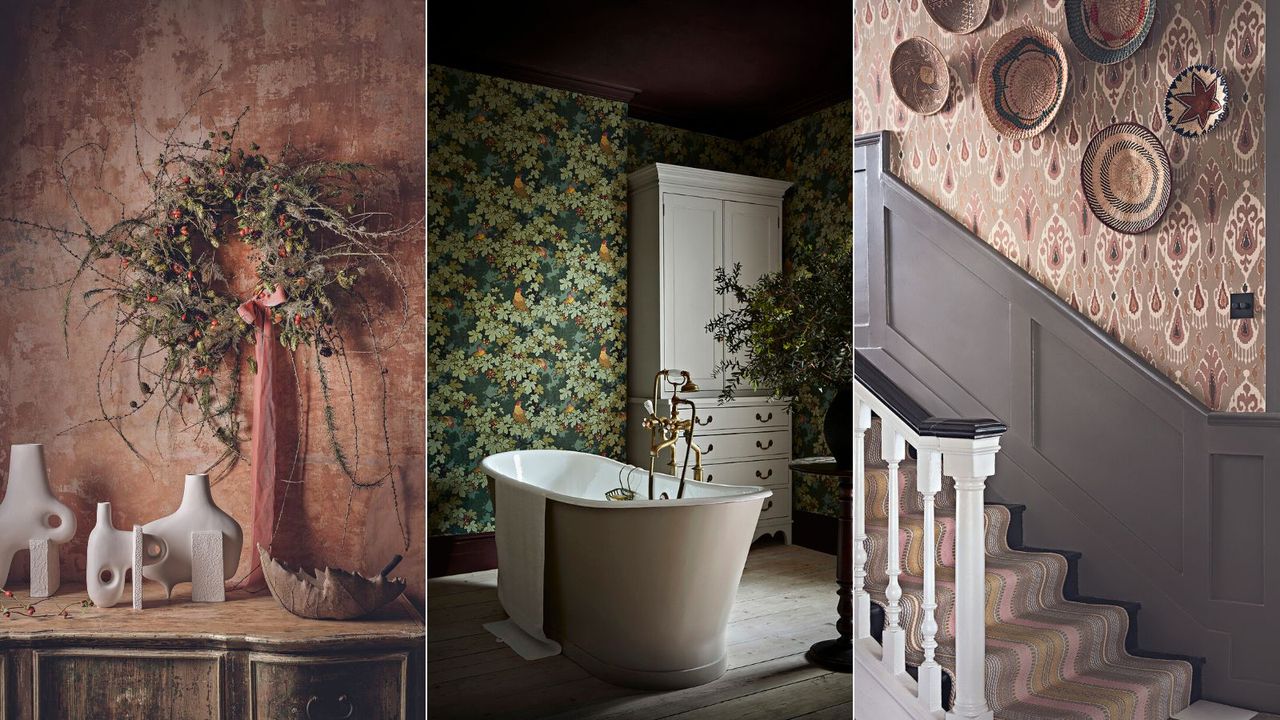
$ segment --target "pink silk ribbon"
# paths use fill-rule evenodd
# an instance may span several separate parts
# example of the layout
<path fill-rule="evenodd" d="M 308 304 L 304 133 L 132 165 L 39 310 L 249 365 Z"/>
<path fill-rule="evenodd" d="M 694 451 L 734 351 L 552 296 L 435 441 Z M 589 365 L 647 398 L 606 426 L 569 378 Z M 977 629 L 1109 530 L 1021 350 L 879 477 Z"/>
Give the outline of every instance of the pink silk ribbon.
<path fill-rule="evenodd" d="M 278 286 L 271 294 L 263 292 L 239 306 L 238 313 L 243 320 L 255 327 L 255 356 L 257 367 L 254 382 L 254 413 L 251 434 L 252 505 L 253 511 L 251 548 L 260 545 L 270 551 L 274 532 L 274 518 L 276 467 L 276 450 L 273 359 L 276 353 L 277 331 L 270 309 L 284 303 L 286 299 L 283 289 Z M 264 588 L 265 580 L 258 553 L 250 551 L 251 567 L 249 574 L 238 584 L 247 589 L 254 590 Z"/>

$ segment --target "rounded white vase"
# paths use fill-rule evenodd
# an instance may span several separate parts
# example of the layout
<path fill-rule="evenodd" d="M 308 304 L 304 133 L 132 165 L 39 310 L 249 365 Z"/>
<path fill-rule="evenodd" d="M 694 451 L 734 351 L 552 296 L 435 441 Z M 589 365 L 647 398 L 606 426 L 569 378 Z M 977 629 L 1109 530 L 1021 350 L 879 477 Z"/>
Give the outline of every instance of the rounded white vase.
<path fill-rule="evenodd" d="M 243 542 L 243 534 L 240 524 L 213 502 L 208 474 L 187 474 L 181 503 L 173 513 L 143 525 L 143 533 L 155 537 L 156 543 L 149 539 L 144 545 L 144 578 L 159 582 L 165 589 L 167 596 L 171 596 L 173 587 L 179 583 L 192 581 L 192 556 L 191 533 L 198 531 L 220 531 L 223 537 L 223 579 L 233 578 L 238 566 Z"/>
<path fill-rule="evenodd" d="M 113 528 L 111 502 L 99 502 L 97 506 L 96 523 L 88 538 L 86 565 L 86 587 L 90 598 L 97 607 L 111 607 L 119 602 L 124 591 L 126 573 L 133 566 L 133 533 Z"/>
<path fill-rule="evenodd" d="M 49 488 L 42 444 L 18 444 L 11 446 L 8 483 L 4 498 L 0 503 L 0 587 L 6 582 L 13 556 L 19 550 L 28 549 L 30 540 L 46 539 L 56 543 L 66 543 L 76 534 L 76 519 L 69 507 L 57 500 Z"/>

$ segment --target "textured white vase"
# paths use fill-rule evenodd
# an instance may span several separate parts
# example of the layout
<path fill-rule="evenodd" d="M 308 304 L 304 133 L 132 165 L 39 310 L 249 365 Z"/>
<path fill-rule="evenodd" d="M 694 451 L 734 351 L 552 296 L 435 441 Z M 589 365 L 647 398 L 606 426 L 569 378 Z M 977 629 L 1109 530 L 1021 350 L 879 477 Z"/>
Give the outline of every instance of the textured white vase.
<path fill-rule="evenodd" d="M 6 582 L 14 554 L 19 550 L 28 548 L 31 540 L 48 540 L 55 543 L 65 543 L 75 535 L 76 519 L 70 509 L 55 498 L 48 485 L 42 444 L 20 444 L 11 446 L 9 477 L 4 499 L 0 503 L 0 587 Z M 55 515 L 60 522 L 55 528 L 49 520 Z"/>
<path fill-rule="evenodd" d="M 112 607 L 120 601 L 124 591 L 126 572 L 132 568 L 135 542 L 133 532 L 116 529 L 113 525 L 111 502 L 98 502 L 97 507 L 96 523 L 88 538 L 86 565 L 86 585 L 89 597 L 97 607 Z M 136 586 L 140 585 L 141 580 L 135 577 L 133 581 Z"/>
<path fill-rule="evenodd" d="M 144 533 L 159 539 L 161 547 L 155 548 L 149 540 L 144 550 L 146 565 L 143 570 L 144 577 L 159 582 L 170 597 L 175 584 L 192 581 L 192 533 L 199 531 L 220 531 L 223 537 L 223 580 L 233 577 L 238 566 L 243 540 L 241 525 L 213 503 L 208 474 L 188 474 L 181 503 L 171 515 L 155 520 L 143 526 Z"/>

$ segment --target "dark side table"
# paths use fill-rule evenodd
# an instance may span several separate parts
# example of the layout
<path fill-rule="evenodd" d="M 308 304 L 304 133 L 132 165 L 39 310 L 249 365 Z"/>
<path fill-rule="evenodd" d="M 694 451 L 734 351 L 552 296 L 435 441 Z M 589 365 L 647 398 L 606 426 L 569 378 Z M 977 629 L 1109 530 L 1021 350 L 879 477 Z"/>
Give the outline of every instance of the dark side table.
<path fill-rule="evenodd" d="M 852 590 L 853 525 L 852 510 L 853 468 L 839 468 L 835 459 L 831 457 L 811 457 L 790 461 L 789 468 L 798 473 L 838 478 L 840 508 L 837 553 L 837 623 L 838 638 L 821 641 L 811 646 L 805 657 L 812 664 L 837 672 L 852 672 L 852 617 L 853 613 Z"/>

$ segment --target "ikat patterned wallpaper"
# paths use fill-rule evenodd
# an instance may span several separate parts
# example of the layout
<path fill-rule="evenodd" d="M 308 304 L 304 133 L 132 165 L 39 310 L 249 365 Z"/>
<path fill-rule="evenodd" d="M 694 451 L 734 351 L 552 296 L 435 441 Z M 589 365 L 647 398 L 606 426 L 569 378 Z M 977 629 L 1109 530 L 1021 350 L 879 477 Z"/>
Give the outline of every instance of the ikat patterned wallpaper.
<path fill-rule="evenodd" d="M 798 184 L 784 203 L 787 257 L 813 263 L 820 242 L 848 249 L 851 227 L 851 104 L 844 103 L 742 143 L 628 118 L 625 104 L 431 65 L 428 76 L 429 177 L 428 240 L 429 534 L 453 534 L 492 531 L 492 516 L 484 476 L 475 469 L 485 455 L 518 447 L 554 447 L 624 457 L 626 330 L 626 172 L 655 161 L 790 179 Z M 796 410 L 795 452 L 821 453 L 820 398 L 805 398 Z M 835 515 L 835 488 L 797 478 L 795 508 Z"/>
<path fill-rule="evenodd" d="M 1153 28 L 1139 52 L 1119 64 L 1104 66 L 1083 59 L 1066 31 L 1063 0 L 992 0 L 989 22 L 969 36 L 949 35 L 933 24 L 919 0 L 871 0 L 860 4 L 855 19 L 855 132 L 892 131 L 891 170 L 1212 409 L 1251 412 L 1264 411 L 1265 246 L 1263 8 L 1259 0 L 1186 0 L 1159 3 Z M 1129 119 L 1150 126 L 1169 151 L 1175 183 L 1167 214 L 1155 228 L 1139 236 L 1122 235 L 1105 227 L 1089 212 L 1079 185 L 1079 161 L 1091 137 L 1104 126 Z M 1063 106 L 1049 130 L 1027 141 L 1001 139 L 989 125 L 974 90 L 983 52 L 1004 32 L 1024 22 L 1054 31 L 1068 53 L 1070 86 Z M 923 35 L 940 47 L 952 71 L 953 95 L 940 115 L 915 117 L 898 101 L 889 83 L 888 62 L 894 45 L 912 35 Z M 1187 139 L 1172 133 L 1163 115 L 1164 91 L 1184 66 L 1204 62 L 1226 69 L 1232 105 L 1224 123 L 1202 138 Z M 1247 290 L 1257 293 L 1257 320 L 1229 321 L 1228 294 Z"/>

